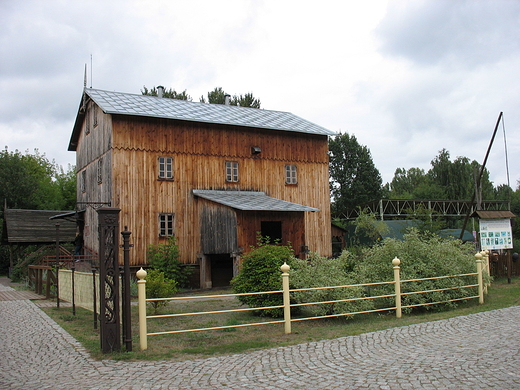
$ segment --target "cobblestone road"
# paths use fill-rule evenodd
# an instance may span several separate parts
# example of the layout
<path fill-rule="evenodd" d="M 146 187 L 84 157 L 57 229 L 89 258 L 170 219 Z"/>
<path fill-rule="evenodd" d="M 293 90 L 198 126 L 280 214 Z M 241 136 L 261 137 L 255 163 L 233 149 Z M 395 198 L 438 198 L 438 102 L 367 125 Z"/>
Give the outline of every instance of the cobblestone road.
<path fill-rule="evenodd" d="M 0 301 L 0 389 L 252 389 L 520 389 L 520 306 L 439 321 L 408 326 L 355 336 L 233 355 L 180 362 L 159 361 L 147 362 L 98 361 L 91 359 L 82 346 L 29 300 Z"/>

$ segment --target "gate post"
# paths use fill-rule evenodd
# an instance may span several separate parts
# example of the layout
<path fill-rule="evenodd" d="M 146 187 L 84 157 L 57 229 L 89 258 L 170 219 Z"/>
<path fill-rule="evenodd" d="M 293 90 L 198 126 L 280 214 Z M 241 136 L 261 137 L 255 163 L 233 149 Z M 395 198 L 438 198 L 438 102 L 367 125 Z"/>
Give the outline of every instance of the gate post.
<path fill-rule="evenodd" d="M 101 348 L 103 353 L 118 351 L 121 349 L 121 342 L 119 292 L 119 264 L 118 259 L 119 247 L 118 243 L 119 235 L 119 208 L 104 207 L 97 210 L 98 214 L 99 234 L 99 263 L 100 267 L 99 271 L 100 289 L 100 330 Z"/>
<path fill-rule="evenodd" d="M 125 230 L 121 234 L 123 237 L 123 254 L 124 268 L 123 275 L 123 303 L 122 307 L 123 315 L 123 342 L 125 345 L 127 353 L 132 351 L 131 313 L 131 309 L 130 272 L 130 260 L 129 255 L 131 244 L 130 246 L 129 240 L 131 233 L 125 225 Z"/>
<path fill-rule="evenodd" d="M 140 347 L 141 351 L 146 350 L 147 348 L 147 334 L 146 301 L 146 279 L 147 273 L 142 267 L 136 274 L 138 281 L 137 280 L 138 287 L 138 305 L 139 325 Z"/>
<path fill-rule="evenodd" d="M 288 271 L 290 270 L 290 266 L 285 263 L 280 267 L 282 274 L 283 297 L 284 313 L 284 326 L 285 334 L 291 334 L 291 319 L 290 306 L 289 275 Z"/>
<path fill-rule="evenodd" d="M 400 261 L 401 260 L 396 257 L 392 260 L 392 263 L 394 271 L 395 293 L 396 315 L 397 318 L 401 318 L 402 316 L 401 290 L 400 271 Z"/>

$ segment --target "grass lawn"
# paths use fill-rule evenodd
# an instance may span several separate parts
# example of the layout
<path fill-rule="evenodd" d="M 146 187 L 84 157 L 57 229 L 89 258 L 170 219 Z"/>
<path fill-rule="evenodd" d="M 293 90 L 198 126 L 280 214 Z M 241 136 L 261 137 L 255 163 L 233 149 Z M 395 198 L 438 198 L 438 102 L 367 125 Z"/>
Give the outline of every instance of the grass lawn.
<path fill-rule="evenodd" d="M 81 343 L 97 359 L 138 360 L 185 360 L 225 354 L 246 352 L 251 350 L 291 345 L 313 341 L 342 337 L 424 322 L 437 320 L 502 308 L 520 304 L 520 279 L 516 278 L 509 285 L 505 279 L 496 280 L 491 287 L 483 305 L 479 305 L 477 298 L 459 304 L 457 308 L 449 311 L 427 311 L 411 314 L 403 314 L 402 319 L 397 319 L 393 313 L 359 315 L 349 318 L 324 319 L 292 322 L 292 334 L 285 335 L 283 324 L 277 324 L 249 327 L 152 336 L 148 336 L 148 351 L 139 351 L 137 306 L 132 306 L 132 321 L 133 351 L 107 354 L 102 354 L 100 350 L 99 330 L 94 330 L 92 313 L 81 308 L 76 308 L 76 315 L 72 316 L 72 309 L 64 307 L 42 309 L 52 318 Z M 273 320 L 268 318 L 258 318 L 247 312 L 148 320 L 148 333 L 166 330 L 199 328 L 240 324 Z M 210 300 L 177 302 L 160 309 L 160 314 L 235 309 L 243 307 L 237 300 L 228 298 L 217 298 Z"/>

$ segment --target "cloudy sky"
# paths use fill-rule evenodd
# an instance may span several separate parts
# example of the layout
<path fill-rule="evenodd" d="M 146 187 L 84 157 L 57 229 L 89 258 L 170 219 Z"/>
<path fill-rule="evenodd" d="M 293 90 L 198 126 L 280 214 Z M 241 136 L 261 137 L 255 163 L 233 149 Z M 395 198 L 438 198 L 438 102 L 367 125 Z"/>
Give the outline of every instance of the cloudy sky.
<path fill-rule="evenodd" d="M 261 100 L 262 108 L 290 112 L 331 130 L 355 135 L 360 144 L 368 146 L 385 183 L 391 180 L 396 168 L 418 167 L 426 170 L 442 148 L 447 149 L 453 159 L 464 156 L 482 163 L 500 111 L 505 113 L 487 163 L 494 185 L 507 184 L 505 149 L 507 143 L 511 187 L 515 188 L 520 177 L 518 157 L 520 150 L 520 0 L 380 0 L 360 1 L 222 0 L 218 1 L 140 0 L 67 1 L 63 0 L 0 0 L 0 147 L 32 152 L 35 148 L 64 167 L 75 162 L 75 154 L 66 151 L 83 89 L 85 63 L 88 68 L 87 87 L 139 94 L 142 88 L 160 85 L 189 93 L 195 101 L 217 86 L 232 94 L 251 92 Z"/>

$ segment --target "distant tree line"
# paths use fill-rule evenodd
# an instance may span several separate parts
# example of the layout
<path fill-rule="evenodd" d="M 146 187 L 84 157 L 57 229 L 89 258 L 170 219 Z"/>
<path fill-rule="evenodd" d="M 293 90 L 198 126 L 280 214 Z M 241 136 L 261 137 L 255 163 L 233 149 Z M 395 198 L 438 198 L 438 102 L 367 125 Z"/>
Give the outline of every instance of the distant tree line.
<path fill-rule="evenodd" d="M 227 94 L 229 97 L 229 105 L 256 108 L 260 108 L 261 104 L 260 99 L 254 97 L 253 93 L 249 93 L 237 95 L 236 94 L 232 95 L 227 93 L 220 87 L 216 87 L 214 90 L 207 93 L 207 97 L 201 96 L 198 102 L 216 104 L 225 104 Z M 181 100 L 192 101 L 192 97 L 186 91 L 178 92 L 171 88 L 164 90 L 163 97 Z M 158 91 L 155 86 L 150 89 L 148 89 L 145 85 L 141 91 L 142 95 L 158 96 Z"/>

